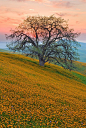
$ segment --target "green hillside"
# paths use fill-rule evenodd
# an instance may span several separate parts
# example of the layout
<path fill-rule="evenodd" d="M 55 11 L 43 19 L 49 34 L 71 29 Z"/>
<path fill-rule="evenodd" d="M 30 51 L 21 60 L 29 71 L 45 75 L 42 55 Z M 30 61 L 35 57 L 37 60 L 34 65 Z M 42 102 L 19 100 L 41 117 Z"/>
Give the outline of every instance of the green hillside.
<path fill-rule="evenodd" d="M 77 71 L 71 71 L 66 70 L 59 66 L 52 64 L 48 64 L 48 63 L 43 67 L 39 66 L 38 61 L 39 60 L 29 58 L 22 55 L 12 54 L 8 53 L 0 52 L 0 91 L 1 99 L 0 97 L 1 102 L 0 113 L 1 114 L 0 118 L 0 122 L 1 128 L 81 128 L 81 127 L 85 128 L 86 126 L 86 75 L 84 71 L 86 71 L 86 63 L 82 63 L 76 62 L 77 67 Z M 79 71 L 83 65 L 84 66 L 84 70 Z"/>
<path fill-rule="evenodd" d="M 0 49 L 0 52 L 8 52 L 8 51 L 4 49 Z"/>

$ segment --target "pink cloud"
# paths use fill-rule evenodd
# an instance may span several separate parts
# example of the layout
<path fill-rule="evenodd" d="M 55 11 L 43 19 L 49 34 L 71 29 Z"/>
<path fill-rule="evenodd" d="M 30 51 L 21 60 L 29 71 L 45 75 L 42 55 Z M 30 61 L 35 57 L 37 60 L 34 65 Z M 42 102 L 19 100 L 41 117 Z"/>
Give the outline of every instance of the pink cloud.
<path fill-rule="evenodd" d="M 22 2 L 29 1 L 40 2 L 47 2 L 49 0 L 12 0 L 10 1 L 15 1 Z"/>
<path fill-rule="evenodd" d="M 21 21 L 21 19 L 14 18 L 6 17 L 2 16 L 1 18 L 0 16 L 0 23 L 5 24 L 19 24 Z"/>
<path fill-rule="evenodd" d="M 53 6 L 56 7 L 60 7 L 58 8 L 62 7 L 69 8 L 73 7 L 73 4 L 71 2 L 67 1 L 52 1 Z"/>
<path fill-rule="evenodd" d="M 19 16 L 22 16 L 34 13 L 39 13 L 37 12 L 33 9 L 25 10 L 27 11 L 23 10 L 17 10 L 9 8 L 8 8 L 4 6 L 5 7 L 1 7 L 0 10 L 0 14 L 5 14 L 10 13 L 15 14 Z"/>

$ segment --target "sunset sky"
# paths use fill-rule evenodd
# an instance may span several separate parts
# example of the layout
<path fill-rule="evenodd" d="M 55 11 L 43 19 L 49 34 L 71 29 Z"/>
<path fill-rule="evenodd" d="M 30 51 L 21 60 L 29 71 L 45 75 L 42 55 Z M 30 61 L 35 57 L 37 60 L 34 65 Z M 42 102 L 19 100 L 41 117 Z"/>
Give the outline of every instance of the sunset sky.
<path fill-rule="evenodd" d="M 0 42 L 4 42 L 6 41 L 5 36 L 5 34 L 9 34 L 9 33 L 11 29 L 15 29 L 18 25 L 19 24 L 26 18 L 30 15 L 42 15 L 49 16 L 53 14 L 54 14 L 58 17 L 61 17 L 68 21 L 69 26 L 70 28 L 74 28 L 75 32 L 81 32 L 81 34 L 79 38 L 77 39 L 78 41 L 86 43 L 86 0 L 0 0 Z"/>

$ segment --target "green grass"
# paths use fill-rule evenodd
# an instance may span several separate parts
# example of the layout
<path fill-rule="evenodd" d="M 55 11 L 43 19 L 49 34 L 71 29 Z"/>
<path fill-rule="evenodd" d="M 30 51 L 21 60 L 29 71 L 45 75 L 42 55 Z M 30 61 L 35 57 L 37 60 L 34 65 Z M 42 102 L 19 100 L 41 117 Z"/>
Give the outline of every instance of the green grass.
<path fill-rule="evenodd" d="M 79 79 L 76 79 L 84 84 L 86 84 L 86 76 L 84 76 L 80 74 L 73 72 L 72 71 L 73 75 L 74 75 Z"/>

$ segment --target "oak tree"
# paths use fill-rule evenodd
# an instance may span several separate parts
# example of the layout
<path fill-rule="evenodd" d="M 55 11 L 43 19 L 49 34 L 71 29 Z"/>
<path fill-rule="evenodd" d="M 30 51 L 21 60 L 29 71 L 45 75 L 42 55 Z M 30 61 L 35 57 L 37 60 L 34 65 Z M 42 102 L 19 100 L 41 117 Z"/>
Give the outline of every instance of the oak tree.
<path fill-rule="evenodd" d="M 27 54 L 28 55 L 35 55 L 38 57 L 39 61 L 39 65 L 44 66 L 45 63 L 48 62 L 52 62 L 60 65 L 65 68 L 70 69 L 71 69 L 72 65 L 72 62 L 78 58 L 77 55 L 77 51 L 78 41 L 77 43 L 76 38 L 79 34 L 80 33 L 75 33 L 73 29 L 69 29 L 67 21 L 66 21 L 60 17 L 59 18 L 54 16 L 55 15 L 52 15 L 48 17 L 46 16 L 30 16 L 23 21 L 15 30 L 11 30 L 11 34 L 6 36 L 9 39 L 11 39 L 11 41 L 7 46 L 11 49 L 17 51 L 21 51 L 21 50 Z"/>

